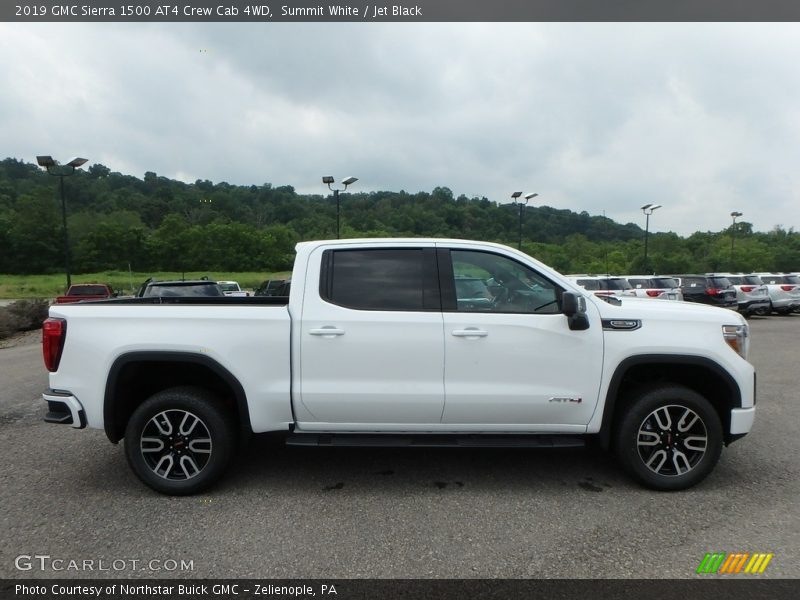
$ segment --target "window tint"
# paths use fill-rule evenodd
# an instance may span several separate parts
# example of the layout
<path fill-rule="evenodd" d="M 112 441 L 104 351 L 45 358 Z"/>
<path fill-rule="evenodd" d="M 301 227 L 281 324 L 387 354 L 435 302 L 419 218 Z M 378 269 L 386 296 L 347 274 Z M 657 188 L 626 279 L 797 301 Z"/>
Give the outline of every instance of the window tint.
<path fill-rule="evenodd" d="M 555 285 L 531 269 L 509 258 L 487 252 L 452 250 L 451 254 L 456 295 L 457 310 L 464 312 L 491 312 L 552 314 L 561 312 L 557 301 L 558 291 Z"/>
<path fill-rule="evenodd" d="M 743 283 L 743 278 L 738 276 L 726 276 L 730 283 L 734 285 L 742 285 Z"/>
<path fill-rule="evenodd" d="M 751 275 L 748 275 L 743 277 L 743 279 L 747 284 L 752 285 L 761 285 L 763 284 L 760 277 Z"/>
<path fill-rule="evenodd" d="M 328 273 L 327 282 L 322 281 L 326 288 L 321 290 L 322 297 L 336 304 L 350 308 L 366 310 L 424 310 L 424 266 L 422 249 L 370 249 L 368 250 L 344 250 L 328 251 Z"/>
<path fill-rule="evenodd" d="M 602 289 L 615 290 L 626 290 L 632 288 L 631 284 L 627 280 L 620 278 L 610 278 L 608 279 L 601 280 Z"/>
<path fill-rule="evenodd" d="M 675 288 L 679 287 L 678 282 L 674 278 L 664 277 L 656 277 L 651 280 L 653 288 L 658 289 L 668 289 Z"/>
<path fill-rule="evenodd" d="M 731 281 L 725 277 L 712 277 L 708 279 L 710 284 L 717 288 L 726 288 L 731 287 Z"/>
<path fill-rule="evenodd" d="M 74 286 L 69 289 L 70 295 L 77 296 L 104 295 L 107 293 L 107 288 L 103 286 L 82 286 L 78 287 Z"/>
<path fill-rule="evenodd" d="M 683 277 L 683 286 L 687 288 L 705 288 L 706 284 L 706 277 Z"/>
<path fill-rule="evenodd" d="M 213 283 L 208 284 L 170 285 L 152 285 L 147 288 L 144 293 L 144 297 L 175 297 L 179 296 L 202 297 L 216 297 L 224 295 L 222 291 L 218 285 Z"/>
<path fill-rule="evenodd" d="M 800 278 L 796 276 L 792 275 L 788 275 L 783 278 L 785 283 L 792 284 L 800 284 Z"/>
<path fill-rule="evenodd" d="M 647 288 L 651 287 L 650 280 L 646 279 L 637 278 L 633 278 L 628 280 L 631 285 L 638 289 Z"/>
<path fill-rule="evenodd" d="M 597 280 L 589 279 L 578 279 L 577 284 L 587 290 L 596 290 L 600 289 L 599 283 Z"/>

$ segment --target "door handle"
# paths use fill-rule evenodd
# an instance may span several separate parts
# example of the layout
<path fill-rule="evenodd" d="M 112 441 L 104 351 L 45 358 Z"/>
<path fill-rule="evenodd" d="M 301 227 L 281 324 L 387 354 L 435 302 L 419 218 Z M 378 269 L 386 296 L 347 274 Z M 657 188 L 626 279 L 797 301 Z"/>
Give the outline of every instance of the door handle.
<path fill-rule="evenodd" d="M 476 328 L 468 328 L 463 330 L 453 330 L 451 335 L 458 337 L 484 337 L 488 336 L 488 331 L 480 330 Z"/>
<path fill-rule="evenodd" d="M 316 329 L 310 329 L 309 332 L 310 335 L 330 337 L 340 336 L 345 334 L 344 330 L 333 327 L 328 326 Z"/>

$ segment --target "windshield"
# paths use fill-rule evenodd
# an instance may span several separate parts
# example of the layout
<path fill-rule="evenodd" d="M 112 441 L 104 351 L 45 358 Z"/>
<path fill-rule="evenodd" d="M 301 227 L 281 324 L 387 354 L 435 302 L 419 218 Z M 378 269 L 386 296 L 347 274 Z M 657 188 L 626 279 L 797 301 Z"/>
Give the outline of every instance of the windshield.
<path fill-rule="evenodd" d="M 214 283 L 200 283 L 202 284 L 174 285 L 151 285 L 145 290 L 144 297 L 172 297 L 181 296 L 204 297 L 213 297 L 224 296 L 219 286 Z"/>
<path fill-rule="evenodd" d="M 620 278 L 599 279 L 600 289 L 607 290 L 625 290 L 632 289 L 631 284 L 627 280 Z"/>
<path fill-rule="evenodd" d="M 731 281 L 726 277 L 710 277 L 709 282 L 713 287 L 718 288 L 727 288 L 731 287 Z"/>
<path fill-rule="evenodd" d="M 80 286 L 75 286 L 71 287 L 69 291 L 69 295 L 78 296 L 105 295 L 107 294 L 107 287 L 100 285 L 84 285 Z"/>
<path fill-rule="evenodd" d="M 651 279 L 651 283 L 653 288 L 658 289 L 670 289 L 679 287 L 677 282 L 674 278 L 664 277 L 656 277 Z"/>
<path fill-rule="evenodd" d="M 752 275 L 749 275 L 742 278 L 744 282 L 750 285 L 763 285 L 763 283 L 760 277 Z"/>
<path fill-rule="evenodd" d="M 233 282 L 228 282 L 224 283 L 218 283 L 223 292 L 241 291 L 239 285 Z"/>
<path fill-rule="evenodd" d="M 742 277 L 734 276 L 727 276 L 728 281 L 729 280 L 731 284 L 736 285 L 740 285 L 744 282 Z"/>
<path fill-rule="evenodd" d="M 800 277 L 793 275 L 786 275 L 788 276 L 784 276 L 784 281 L 785 283 L 794 284 L 800 284 Z"/>

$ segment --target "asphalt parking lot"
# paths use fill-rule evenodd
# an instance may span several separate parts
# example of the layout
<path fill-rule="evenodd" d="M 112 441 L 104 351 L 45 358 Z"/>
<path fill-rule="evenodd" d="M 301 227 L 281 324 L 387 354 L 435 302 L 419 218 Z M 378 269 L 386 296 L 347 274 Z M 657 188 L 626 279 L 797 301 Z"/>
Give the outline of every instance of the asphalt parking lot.
<path fill-rule="evenodd" d="M 39 398 L 47 382 L 37 342 L 0 350 L 0 540 L 0 578 L 80 577 L 437 578 L 692 578 L 706 552 L 769 552 L 775 555 L 762 577 L 800 577 L 800 376 L 800 316 L 753 318 L 751 359 L 758 371 L 758 411 L 753 432 L 725 450 L 717 468 L 703 484 L 682 493 L 655 493 L 633 484 L 607 455 L 588 450 L 288 449 L 268 439 L 255 439 L 239 457 L 231 473 L 210 493 L 186 498 L 162 497 L 142 485 L 128 469 L 121 447 L 110 445 L 102 432 L 43 424 L 44 407 Z M 53 565 L 68 566 L 70 561 L 95 561 L 91 570 L 54 571 Z M 18 556 L 50 556 L 29 561 Z"/>

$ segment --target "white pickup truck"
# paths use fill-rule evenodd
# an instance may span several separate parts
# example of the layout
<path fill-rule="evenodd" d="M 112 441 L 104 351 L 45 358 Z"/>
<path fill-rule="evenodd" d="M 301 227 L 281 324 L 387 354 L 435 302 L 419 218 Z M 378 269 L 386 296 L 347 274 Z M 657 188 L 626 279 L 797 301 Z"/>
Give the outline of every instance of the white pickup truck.
<path fill-rule="evenodd" d="M 111 443 L 123 440 L 129 466 L 144 483 L 165 494 L 190 494 L 206 488 L 221 477 L 241 437 L 260 432 L 283 432 L 288 445 L 576 446 L 590 439 L 615 452 L 623 466 L 644 485 L 661 490 L 683 489 L 698 483 L 714 468 L 724 446 L 750 431 L 755 413 L 755 373 L 747 358 L 749 327 L 737 312 L 706 306 L 630 299 L 600 299 L 529 256 L 500 244 L 434 239 L 381 239 L 306 242 L 298 245 L 290 297 L 194 298 L 137 298 L 52 306 L 43 330 L 43 346 L 50 387 L 44 394 L 48 422 L 104 429 Z"/>

